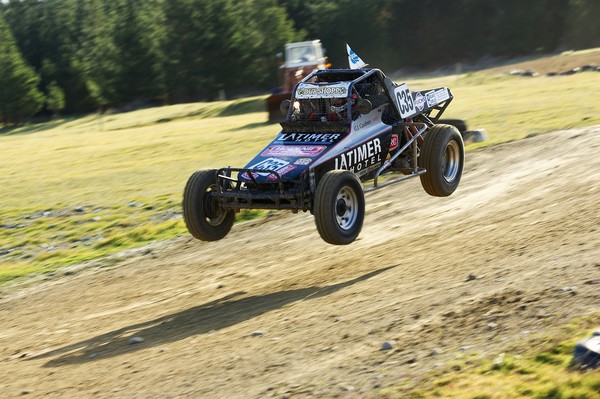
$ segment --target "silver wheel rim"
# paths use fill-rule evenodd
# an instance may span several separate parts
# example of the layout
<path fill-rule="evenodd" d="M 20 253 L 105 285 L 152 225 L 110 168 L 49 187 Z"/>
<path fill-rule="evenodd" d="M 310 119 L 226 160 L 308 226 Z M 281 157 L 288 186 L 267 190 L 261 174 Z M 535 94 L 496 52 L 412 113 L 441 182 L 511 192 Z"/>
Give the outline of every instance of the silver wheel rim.
<path fill-rule="evenodd" d="M 358 216 L 358 198 L 356 193 L 350 186 L 345 186 L 338 192 L 334 206 L 334 210 L 338 226 L 343 230 L 350 230 L 354 225 Z"/>
<path fill-rule="evenodd" d="M 442 162 L 442 166 L 443 176 L 446 181 L 450 183 L 454 181 L 458 175 L 460 163 L 460 151 L 458 143 L 454 140 L 451 140 L 448 144 L 444 153 Z"/>

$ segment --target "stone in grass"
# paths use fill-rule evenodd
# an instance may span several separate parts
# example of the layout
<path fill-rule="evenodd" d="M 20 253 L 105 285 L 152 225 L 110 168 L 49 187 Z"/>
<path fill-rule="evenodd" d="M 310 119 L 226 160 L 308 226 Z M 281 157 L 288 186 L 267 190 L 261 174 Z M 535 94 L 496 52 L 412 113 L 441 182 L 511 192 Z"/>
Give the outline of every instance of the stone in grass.
<path fill-rule="evenodd" d="M 396 345 L 395 341 L 391 340 L 390 341 L 386 341 L 381 345 L 380 350 L 381 351 L 387 351 L 393 349 Z"/>
<path fill-rule="evenodd" d="M 260 337 L 264 335 L 265 333 L 265 332 L 261 330 L 257 330 L 251 333 L 252 338 L 253 337 Z"/>
<path fill-rule="evenodd" d="M 600 367 L 600 335 L 596 335 L 578 342 L 574 349 L 573 360 L 573 365 L 580 368 L 595 369 Z"/>
<path fill-rule="evenodd" d="M 138 344 L 144 342 L 144 338 L 136 336 L 137 337 L 133 337 L 128 340 L 128 344 Z"/>
<path fill-rule="evenodd" d="M 430 356 L 438 356 L 442 354 L 443 354 L 443 350 L 440 348 L 435 348 L 430 352 Z"/>
<path fill-rule="evenodd" d="M 562 287 L 560 290 L 563 292 L 567 292 L 571 294 L 572 295 L 576 295 L 577 293 L 577 287 L 575 286 L 565 286 L 567 287 Z"/>

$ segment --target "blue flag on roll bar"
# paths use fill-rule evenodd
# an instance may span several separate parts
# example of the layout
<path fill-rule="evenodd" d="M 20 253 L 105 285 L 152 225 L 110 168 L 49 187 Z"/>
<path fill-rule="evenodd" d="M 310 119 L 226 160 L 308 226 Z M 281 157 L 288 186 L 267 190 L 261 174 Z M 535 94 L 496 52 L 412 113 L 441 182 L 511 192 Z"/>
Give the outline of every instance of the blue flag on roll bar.
<path fill-rule="evenodd" d="M 352 50 L 348 44 L 346 44 L 349 63 L 350 70 L 351 69 L 360 69 L 365 67 L 369 64 L 367 64 Z"/>

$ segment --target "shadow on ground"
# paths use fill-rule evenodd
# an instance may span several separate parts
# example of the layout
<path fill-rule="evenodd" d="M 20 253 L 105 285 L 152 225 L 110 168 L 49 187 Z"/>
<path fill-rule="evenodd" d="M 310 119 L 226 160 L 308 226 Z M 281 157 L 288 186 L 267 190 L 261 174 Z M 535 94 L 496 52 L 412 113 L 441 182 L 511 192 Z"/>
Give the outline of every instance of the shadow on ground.
<path fill-rule="evenodd" d="M 200 334 L 204 334 L 231 326 L 294 302 L 319 298 L 373 277 L 394 267 L 390 266 L 341 283 L 322 287 L 311 287 L 274 293 L 258 296 L 244 296 L 246 292 L 237 292 L 207 303 L 176 313 L 145 322 L 129 326 L 29 358 L 29 360 L 59 356 L 44 364 L 44 367 L 55 367 L 90 362 L 176 341 Z M 131 337 L 142 337 L 144 342 L 136 344 L 129 344 Z"/>

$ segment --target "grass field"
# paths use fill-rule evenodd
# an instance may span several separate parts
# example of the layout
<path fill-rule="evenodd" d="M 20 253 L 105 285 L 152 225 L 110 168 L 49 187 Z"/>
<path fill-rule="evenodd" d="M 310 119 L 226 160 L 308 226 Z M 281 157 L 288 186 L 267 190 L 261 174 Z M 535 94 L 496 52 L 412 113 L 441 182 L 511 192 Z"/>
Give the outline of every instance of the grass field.
<path fill-rule="evenodd" d="M 0 285 L 32 274 L 54 272 L 66 266 L 151 242 L 187 233 L 180 216 L 182 191 L 189 175 L 197 169 L 227 166 L 243 166 L 278 133 L 278 125 L 265 123 L 264 96 L 234 101 L 174 105 L 114 115 L 93 115 L 10 129 L 0 129 L 0 168 L 3 172 L 0 177 Z M 519 139 L 531 134 L 600 123 L 600 89 L 600 72 L 586 72 L 571 76 L 526 78 L 480 72 L 472 74 L 407 81 L 413 90 L 444 86 L 452 88 L 455 98 L 444 117 L 464 117 L 472 128 L 486 128 L 489 142 L 469 145 L 467 149 L 487 144 Z M 238 218 L 250 217 L 254 215 L 242 214 Z"/>

